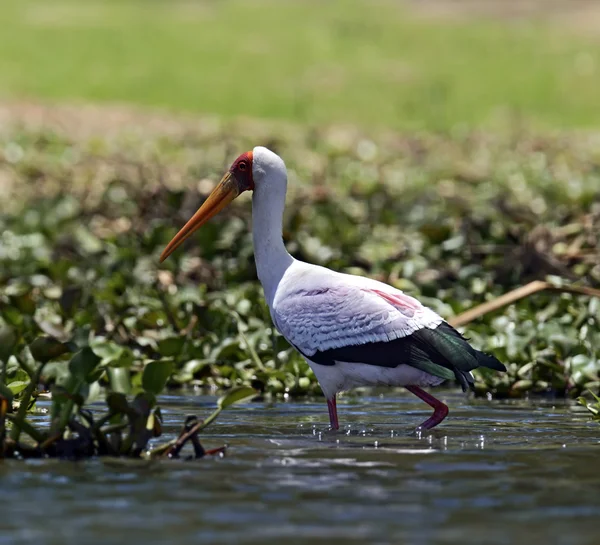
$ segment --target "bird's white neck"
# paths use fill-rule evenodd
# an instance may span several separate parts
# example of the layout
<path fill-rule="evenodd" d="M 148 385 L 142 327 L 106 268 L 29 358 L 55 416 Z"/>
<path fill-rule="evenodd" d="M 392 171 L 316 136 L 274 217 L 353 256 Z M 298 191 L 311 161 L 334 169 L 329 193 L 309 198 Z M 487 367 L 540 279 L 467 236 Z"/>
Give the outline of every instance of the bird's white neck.
<path fill-rule="evenodd" d="M 258 276 L 263 288 L 267 302 L 271 308 L 277 287 L 286 270 L 293 263 L 294 259 L 287 251 L 283 242 L 282 233 L 282 224 L 286 193 L 286 179 L 283 183 L 265 184 L 261 187 L 256 187 L 253 194 L 252 208 L 253 226 L 253 243 Z"/>

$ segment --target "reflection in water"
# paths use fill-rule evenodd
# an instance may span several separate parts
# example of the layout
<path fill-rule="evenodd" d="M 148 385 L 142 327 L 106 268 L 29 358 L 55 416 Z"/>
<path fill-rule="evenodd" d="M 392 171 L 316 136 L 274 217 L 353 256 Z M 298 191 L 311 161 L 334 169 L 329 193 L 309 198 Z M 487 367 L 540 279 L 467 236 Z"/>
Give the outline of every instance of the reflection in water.
<path fill-rule="evenodd" d="M 600 517 L 599 426 L 567 404 L 468 401 L 459 395 L 445 395 L 452 412 L 445 423 L 431 432 L 415 436 L 413 429 L 429 410 L 416 399 L 391 395 L 341 399 L 339 408 L 342 427 L 338 433 L 328 431 L 322 399 L 305 403 L 249 404 L 225 411 L 204 441 L 207 448 L 226 443 L 231 447 L 225 460 L 147 462 L 117 461 L 70 463 L 54 461 L 0 462 L 0 544 L 15 543 L 155 543 L 292 543 L 318 538 L 331 543 L 468 543 L 513 544 L 526 541 L 568 544 L 596 543 Z M 166 429 L 175 435 L 187 413 L 203 414 L 214 402 L 214 398 L 170 396 L 164 399 Z"/>

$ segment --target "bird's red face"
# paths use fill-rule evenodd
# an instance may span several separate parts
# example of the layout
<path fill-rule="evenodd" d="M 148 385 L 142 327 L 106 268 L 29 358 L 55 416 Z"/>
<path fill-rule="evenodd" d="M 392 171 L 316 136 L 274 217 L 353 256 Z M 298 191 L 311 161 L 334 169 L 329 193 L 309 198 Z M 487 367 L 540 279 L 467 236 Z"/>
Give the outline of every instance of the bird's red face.
<path fill-rule="evenodd" d="M 230 168 L 206 200 L 194 215 L 182 228 L 169 243 L 160 256 L 160 262 L 164 261 L 168 256 L 199 228 L 243 192 L 254 189 L 254 183 L 252 170 L 253 162 L 253 152 L 249 151 L 239 156 L 233 163 Z"/>
<path fill-rule="evenodd" d="M 229 170 L 229 173 L 234 176 L 240 185 L 241 189 L 241 192 L 254 189 L 253 170 L 252 171 L 253 163 L 253 152 L 249 151 L 239 156 L 232 164 Z"/>

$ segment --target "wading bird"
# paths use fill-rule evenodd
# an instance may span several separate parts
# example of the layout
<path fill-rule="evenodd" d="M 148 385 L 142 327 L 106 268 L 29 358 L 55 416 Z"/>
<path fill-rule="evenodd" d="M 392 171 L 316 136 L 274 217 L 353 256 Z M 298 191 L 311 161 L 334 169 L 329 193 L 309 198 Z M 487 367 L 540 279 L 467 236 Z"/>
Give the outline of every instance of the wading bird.
<path fill-rule="evenodd" d="M 439 424 L 448 414 L 448 406 L 420 388 L 439 385 L 443 380 L 456 378 L 464 391 L 473 384 L 472 369 L 485 367 L 501 371 L 507 370 L 496 358 L 474 349 L 463 336 L 433 311 L 405 293 L 386 284 L 369 278 L 341 273 L 294 259 L 286 250 L 282 236 L 282 221 L 287 188 L 287 172 L 283 159 L 265 147 L 256 147 L 251 151 L 240 155 L 204 203 L 165 248 L 160 258 L 161 262 L 206 222 L 244 191 L 252 190 L 253 240 L 257 271 L 275 327 L 304 357 L 316 376 L 327 400 L 331 427 L 339 429 L 336 402 L 336 393 L 358 386 L 403 386 L 433 408 L 433 415 L 418 427 L 428 430 Z"/>

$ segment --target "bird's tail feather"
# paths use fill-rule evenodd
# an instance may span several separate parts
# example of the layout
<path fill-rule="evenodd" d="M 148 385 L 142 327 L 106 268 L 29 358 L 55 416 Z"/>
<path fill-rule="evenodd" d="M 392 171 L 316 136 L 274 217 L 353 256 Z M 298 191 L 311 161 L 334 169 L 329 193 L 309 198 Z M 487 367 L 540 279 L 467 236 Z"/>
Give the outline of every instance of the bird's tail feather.
<path fill-rule="evenodd" d="M 442 322 L 436 329 L 429 330 L 425 329 L 419 331 L 414 335 L 420 342 L 421 347 L 427 352 L 432 363 L 439 365 L 451 370 L 464 391 L 473 387 L 473 378 L 470 371 L 480 366 L 500 371 L 506 371 L 505 366 L 493 356 L 480 351 L 472 347 L 464 336 L 446 322 Z"/>
<path fill-rule="evenodd" d="M 495 356 L 482 352 L 478 350 L 475 350 L 477 361 L 479 366 L 505 372 L 506 368 Z"/>

